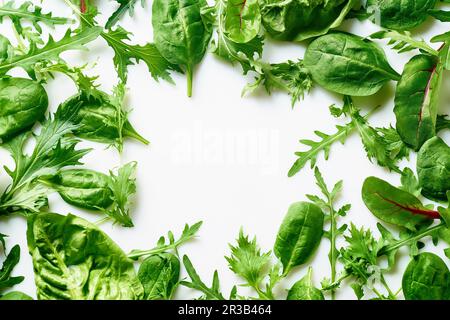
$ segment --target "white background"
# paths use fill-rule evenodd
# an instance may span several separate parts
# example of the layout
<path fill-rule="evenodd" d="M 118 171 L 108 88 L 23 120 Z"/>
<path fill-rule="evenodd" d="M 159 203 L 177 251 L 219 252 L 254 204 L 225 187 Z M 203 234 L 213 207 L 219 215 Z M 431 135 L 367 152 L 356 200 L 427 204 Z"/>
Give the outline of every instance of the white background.
<path fill-rule="evenodd" d="M 231 66 L 209 53 L 195 72 L 193 99 L 187 98 L 184 75 L 173 74 L 176 86 L 163 81 L 155 82 L 151 77 L 144 62 L 129 68 L 127 103 L 133 108 L 130 118 L 138 131 L 152 142 L 149 147 L 127 140 L 122 157 L 113 149 L 106 150 L 104 145 L 83 142 L 82 145 L 96 148 L 83 159 L 87 167 L 105 172 L 129 161 L 138 161 L 138 194 L 132 216 L 136 227 L 129 230 L 106 222 L 101 227 L 125 250 L 152 248 L 160 236 L 172 229 L 178 235 L 185 223 L 205 221 L 198 238 L 180 249 L 180 254 L 188 254 L 205 282 L 209 284 L 214 270 L 219 271 L 223 291 L 226 296 L 232 286 L 243 282 L 229 271 L 224 256 L 229 254 L 228 243 L 233 243 L 242 225 L 246 233 L 256 236 L 263 251 L 271 250 L 279 226 L 290 204 L 307 199 L 304 194 L 318 194 L 312 172 L 308 166 L 293 178 L 287 178 L 287 171 L 296 159 L 293 152 L 302 150 L 298 139 L 314 138 L 314 129 L 334 134 L 334 126 L 346 122 L 332 118 L 327 108 L 334 103 L 340 104 L 342 98 L 317 87 L 292 110 L 290 96 L 276 92 L 270 97 L 262 90 L 252 96 L 241 98 L 241 92 L 246 83 L 252 80 L 252 76 L 242 76 L 240 68 Z M 361 199 L 360 192 L 363 180 L 371 175 L 385 179 L 395 185 L 399 185 L 399 176 L 388 172 L 367 160 L 358 135 L 352 134 L 344 145 L 333 145 L 329 161 L 325 161 L 321 155 L 318 164 L 330 186 L 342 178 L 345 182 L 340 204 L 351 203 L 353 207 L 345 221 L 371 228 L 377 236 L 376 220 L 365 207 Z M 96 63 L 89 73 L 100 75 L 99 82 L 103 90 L 110 91 L 118 79 L 112 63 L 113 52 L 101 38 L 88 45 L 89 51 L 64 53 L 62 57 L 72 64 Z M 25 275 L 25 281 L 14 288 L 35 297 L 33 270 L 26 243 L 26 221 L 21 217 L 1 217 L 0 232 L 10 235 L 8 246 L 18 243 L 22 249 L 21 261 L 14 271 L 14 275 Z M 375 126 L 387 126 L 395 123 L 392 100 L 395 90 L 395 83 L 389 83 L 374 97 L 357 99 L 357 103 L 365 112 L 380 105 L 378 110 L 369 120 Z M 131 42 L 141 44 L 152 41 L 151 6 L 150 1 L 144 9 L 137 6 L 134 17 L 125 16 L 121 24 L 134 34 Z M 264 60 L 274 62 L 303 58 L 305 45 L 268 41 L 264 51 Z M 46 85 L 52 109 L 76 92 L 74 84 L 64 76 L 59 76 Z M 329 242 L 324 238 L 317 253 L 311 261 L 316 285 L 330 273 L 328 258 Z M 100 216 L 68 206 L 56 195 L 52 195 L 50 201 L 52 212 L 77 214 L 93 221 L 100 220 Z M 430 19 L 413 34 L 428 39 L 433 35 L 447 31 L 448 25 Z M 341 29 L 367 36 L 380 28 L 368 22 L 345 21 Z M 399 73 L 413 53 L 398 55 L 382 43 L 390 62 Z M 278 297 L 284 299 L 286 289 L 306 273 L 305 266 L 298 269 L 277 287 Z M 404 255 L 395 271 L 387 277 L 393 290 L 400 288 L 402 272 L 409 259 Z M 71 12 L 62 1 L 45 1 L 45 11 L 52 10 L 56 15 L 70 16 Z M 99 22 L 104 23 L 117 4 L 112 1 L 99 1 L 101 15 Z M 186 299 L 198 297 L 199 293 L 180 287 L 175 298 Z M 9 36 L 14 41 L 9 20 L 5 19 L 0 28 L 0 33 Z M 347 286 L 338 293 L 338 298 L 355 299 L 354 293 Z M 0 163 L 13 167 L 13 162 L 4 150 L 0 150 Z M 448 90 L 443 89 L 441 113 L 448 112 Z M 3 169 L 0 173 L 0 191 L 10 182 Z M 59 26 L 53 32 L 58 40 L 67 27 Z M 14 70 L 11 74 L 26 76 L 22 70 Z M 408 164 L 415 169 L 415 153 Z M 431 250 L 443 256 L 442 250 L 429 246 Z M 240 288 L 240 294 L 247 294 L 247 288 Z M 444 88 L 448 88 L 449 81 L 445 80 Z"/>

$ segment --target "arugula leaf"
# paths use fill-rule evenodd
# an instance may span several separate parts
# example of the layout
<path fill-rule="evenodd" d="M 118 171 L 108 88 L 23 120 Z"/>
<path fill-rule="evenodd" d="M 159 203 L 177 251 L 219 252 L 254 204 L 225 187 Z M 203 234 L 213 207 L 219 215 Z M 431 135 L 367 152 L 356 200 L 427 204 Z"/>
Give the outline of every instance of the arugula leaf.
<path fill-rule="evenodd" d="M 116 0 L 119 4 L 119 6 L 109 18 L 105 26 L 106 29 L 110 29 L 127 13 L 125 12 L 129 12 L 130 16 L 133 16 L 134 9 L 136 4 L 139 0 Z M 145 2 L 145 0 L 140 0 L 141 1 L 141 5 L 144 6 Z"/>
<path fill-rule="evenodd" d="M 62 39 L 55 41 L 51 35 L 48 41 L 43 47 L 38 48 L 35 43 L 32 43 L 27 53 L 20 55 L 9 55 L 0 65 L 0 76 L 4 75 L 13 68 L 18 67 L 24 68 L 30 76 L 30 77 L 35 78 L 35 73 L 34 68 L 37 63 L 47 61 L 59 61 L 60 59 L 59 55 L 64 52 L 70 50 L 75 50 L 84 49 L 84 45 L 96 39 L 101 34 L 101 28 L 95 27 L 78 32 L 74 32 L 68 29 Z"/>
<path fill-rule="evenodd" d="M 22 20 L 25 20 L 31 22 L 34 28 L 40 33 L 42 33 L 42 29 L 38 22 L 41 22 L 50 27 L 54 27 L 56 25 L 66 24 L 70 22 L 70 20 L 66 18 L 58 17 L 54 17 L 51 12 L 49 13 L 43 13 L 41 7 L 34 5 L 31 1 L 27 1 L 23 2 L 20 6 L 16 7 L 15 5 L 15 1 L 8 1 L 0 7 L 0 23 L 2 23 L 4 17 L 10 18 L 15 28 L 19 34 L 22 34 L 24 28 L 22 24 Z"/>
<path fill-rule="evenodd" d="M 185 255 L 183 258 L 183 263 L 188 274 L 192 282 L 185 281 L 181 281 L 181 285 L 200 291 L 205 295 L 201 299 L 210 300 L 225 300 L 225 299 L 220 291 L 220 284 L 218 274 L 216 270 L 214 273 L 211 289 L 202 281 L 200 277 L 196 271 L 189 258 Z"/>
<path fill-rule="evenodd" d="M 407 31 L 382 30 L 368 36 L 372 39 L 389 39 L 388 45 L 390 46 L 399 53 L 403 53 L 411 51 L 418 49 L 426 52 L 432 55 L 436 56 L 440 53 L 428 45 L 423 39 L 419 40 L 412 38 L 411 33 Z"/>
<path fill-rule="evenodd" d="M 270 261 L 270 252 L 265 253 L 261 253 L 260 249 L 257 244 L 256 238 L 250 241 L 248 236 L 245 236 L 241 228 L 237 241 L 237 245 L 235 246 L 230 245 L 231 252 L 231 256 L 225 258 L 229 265 L 230 270 L 243 278 L 247 281 L 247 285 L 255 289 L 259 293 L 261 292 L 260 287 L 261 283 L 265 276 L 265 270 Z"/>
<path fill-rule="evenodd" d="M 169 250 L 174 250 L 176 251 L 178 247 L 186 242 L 191 240 L 195 237 L 201 226 L 203 222 L 201 221 L 191 226 L 186 224 L 179 239 L 175 240 L 174 234 L 170 231 L 168 232 L 167 239 L 165 237 L 161 237 L 158 241 L 157 245 L 155 248 L 148 250 L 132 250 L 128 255 L 129 259 L 137 260 L 142 257 L 153 255 L 166 252 Z"/>
<path fill-rule="evenodd" d="M 20 259 L 20 248 L 17 244 L 10 250 L 9 254 L 5 252 L 6 258 L 3 263 L 0 269 L 0 294 L 4 290 L 22 282 L 25 278 L 23 276 L 13 277 L 11 274 L 14 268 L 18 263 Z M 2 244 L 4 250 L 6 250 L 4 238 L 6 236 L 0 233 L 0 244 Z"/>
<path fill-rule="evenodd" d="M 298 173 L 310 160 L 311 165 L 311 169 L 315 167 L 319 153 L 323 151 L 325 159 L 328 160 L 330 152 L 331 147 L 335 142 L 339 142 L 344 143 L 348 136 L 355 128 L 353 121 L 344 126 L 336 126 L 337 132 L 331 135 L 318 131 L 313 132 L 322 140 L 317 141 L 309 140 L 300 140 L 300 143 L 306 146 L 310 147 L 310 149 L 306 151 L 296 152 L 295 155 L 299 157 L 293 165 L 289 171 L 288 176 L 291 177 Z"/>
<path fill-rule="evenodd" d="M 12 183 L 4 192 L 0 198 L 0 209 L 9 212 L 14 212 L 23 210 L 33 212 L 38 212 L 46 203 L 46 197 L 45 190 L 41 187 L 36 188 L 36 181 L 39 177 L 55 173 L 62 168 L 68 166 L 79 165 L 82 157 L 87 154 L 90 150 L 86 149 L 75 150 L 78 140 L 68 135 L 77 127 L 71 123 L 71 119 L 62 119 L 61 115 L 58 111 L 52 119 L 48 119 L 43 125 L 40 133 L 35 139 L 35 145 L 33 151 L 30 155 L 24 153 L 25 145 L 28 141 L 29 135 L 20 135 L 3 146 L 7 148 L 15 162 L 15 170 L 4 167 L 8 174 L 12 179 Z"/>
<path fill-rule="evenodd" d="M 337 270 L 336 272 L 337 263 L 340 253 L 336 246 L 337 239 L 343 234 L 347 228 L 347 225 L 338 226 L 338 218 L 345 216 L 352 206 L 348 204 L 343 206 L 339 209 L 335 209 L 335 202 L 342 189 L 343 184 L 342 180 L 336 183 L 330 192 L 318 167 L 316 167 L 314 173 L 317 185 L 323 194 L 324 198 L 312 195 L 307 195 L 308 199 L 312 201 L 317 205 L 322 208 L 326 215 L 325 219 L 330 221 L 330 228 L 324 232 L 324 236 L 330 240 L 330 248 L 328 256 L 331 269 L 330 283 L 336 282 Z M 333 301 L 335 298 L 335 291 L 331 289 L 331 294 Z"/>

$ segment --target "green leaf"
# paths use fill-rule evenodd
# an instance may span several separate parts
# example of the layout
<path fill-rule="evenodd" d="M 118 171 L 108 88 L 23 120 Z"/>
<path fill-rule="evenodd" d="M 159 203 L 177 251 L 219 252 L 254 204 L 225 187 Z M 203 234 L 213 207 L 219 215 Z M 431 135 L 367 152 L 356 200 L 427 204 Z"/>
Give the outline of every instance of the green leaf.
<path fill-rule="evenodd" d="M 391 48 L 399 53 L 403 53 L 412 51 L 417 49 L 428 53 L 432 55 L 438 56 L 439 52 L 428 45 L 423 39 L 419 40 L 412 38 L 411 33 L 407 31 L 381 30 L 369 36 L 372 39 L 389 39 L 388 45 L 393 47 Z"/>
<path fill-rule="evenodd" d="M 11 274 L 15 266 L 19 263 L 20 257 L 20 247 L 16 244 L 6 256 L 6 258 L 3 262 L 2 266 L 0 269 L 0 292 L 17 284 L 22 282 L 25 278 L 21 276 L 17 277 L 13 277 Z"/>
<path fill-rule="evenodd" d="M 12 184 L 8 187 L 0 198 L 0 208 L 11 211 L 23 210 L 28 211 L 37 212 L 46 202 L 42 187 L 37 188 L 35 181 L 40 177 L 54 174 L 61 169 L 67 166 L 79 165 L 82 157 L 91 150 L 85 149 L 75 150 L 79 141 L 71 136 L 67 136 L 77 127 L 71 123 L 71 119 L 61 119 L 61 115 L 58 111 L 52 119 L 47 120 L 43 125 L 40 133 L 35 139 L 35 145 L 31 154 L 23 154 L 29 135 L 18 136 L 3 146 L 10 152 L 15 163 L 15 167 L 14 171 L 5 167 L 8 174 L 12 179 Z M 29 208 L 16 199 L 26 199 L 26 203 L 36 203 L 34 207 Z"/>
<path fill-rule="evenodd" d="M 323 294 L 320 289 L 315 288 L 312 282 L 312 269 L 310 266 L 306 275 L 302 279 L 295 283 L 292 287 L 288 292 L 287 300 L 325 300 Z"/>
<path fill-rule="evenodd" d="M 50 13 L 43 13 L 41 7 L 34 5 L 31 1 L 27 1 L 23 2 L 20 6 L 16 7 L 15 5 L 15 1 L 8 1 L 0 7 L 0 23 L 3 22 L 3 18 L 6 17 L 10 18 L 14 26 L 20 35 L 23 31 L 23 26 L 22 22 L 23 20 L 31 22 L 34 28 L 40 33 L 42 33 L 42 29 L 38 22 L 40 22 L 50 27 L 54 27 L 56 25 L 68 24 L 71 21 L 68 19 L 59 17 L 55 17 Z"/>
<path fill-rule="evenodd" d="M 281 90 L 287 92 L 292 98 L 292 106 L 294 106 L 296 102 L 304 98 L 304 95 L 309 93 L 313 84 L 311 77 L 308 71 L 304 66 L 302 61 L 294 62 L 290 60 L 284 63 L 269 64 L 258 61 L 249 61 L 257 75 L 254 82 L 246 86 L 243 91 L 243 95 L 254 92 L 258 87 L 263 86 L 269 94 L 275 89 Z"/>
<path fill-rule="evenodd" d="M 22 67 L 32 78 L 35 77 L 35 73 L 34 69 L 36 64 L 39 63 L 51 61 L 59 61 L 60 59 L 59 55 L 64 52 L 70 50 L 76 50 L 85 49 L 86 44 L 96 39 L 101 34 L 101 28 L 94 27 L 92 28 L 87 28 L 79 32 L 74 32 L 68 29 L 62 39 L 55 41 L 51 35 L 45 45 L 41 47 L 37 47 L 36 44 L 32 43 L 30 48 L 27 53 L 20 55 L 11 55 L 4 61 L 0 65 L 0 75 L 5 75 L 10 70 L 16 67 Z"/>
<path fill-rule="evenodd" d="M 433 10 L 428 10 L 428 12 L 427 13 L 436 19 L 442 22 L 450 22 L 450 11 L 441 10 L 435 9 L 431 9 Z"/>
<path fill-rule="evenodd" d="M 358 2 L 354 0 L 342 0 L 330 2 L 325 0 L 307 1 L 290 0 L 286 1 L 260 0 L 264 27 L 271 36 L 278 40 L 301 41 L 326 34 L 331 29 L 339 27 L 349 12 Z"/>
<path fill-rule="evenodd" d="M 139 45 L 134 45 L 123 42 L 130 40 L 130 33 L 121 27 L 116 28 L 118 29 L 108 31 L 107 33 L 102 33 L 102 36 L 108 44 L 114 51 L 114 56 L 113 61 L 119 76 L 122 81 L 126 83 L 128 71 L 128 66 L 133 65 L 142 60 L 147 66 L 152 77 L 156 80 L 160 78 L 172 83 L 173 83 L 169 73 L 170 70 L 179 70 L 177 67 L 170 63 L 162 56 L 160 52 L 154 44 L 149 43 L 143 46 Z"/>
<path fill-rule="evenodd" d="M 425 207 L 419 199 L 413 195 L 407 192 L 394 187 L 388 183 L 376 177 L 370 177 L 365 180 L 362 189 L 362 198 L 367 207 L 375 216 L 381 220 L 395 225 L 404 227 L 412 231 L 416 231 L 419 226 L 431 223 L 433 219 L 439 219 L 439 213 Z"/>
<path fill-rule="evenodd" d="M 372 14 L 372 20 L 385 28 L 397 30 L 410 30 L 415 28 L 424 23 L 428 16 L 428 10 L 433 9 L 438 1 L 436 0 L 412 0 L 408 1 L 396 0 L 368 0 L 366 6 L 368 12 Z"/>
<path fill-rule="evenodd" d="M 141 257 L 145 256 L 149 256 L 166 252 L 169 250 L 177 250 L 178 247 L 194 238 L 198 232 L 203 222 L 200 221 L 191 226 L 186 224 L 179 239 L 175 240 L 172 232 L 169 231 L 167 238 L 163 237 L 160 238 L 156 247 L 152 249 L 148 250 L 134 250 L 129 253 L 128 257 L 134 260 L 137 260 Z"/>
<path fill-rule="evenodd" d="M 444 261 L 439 257 L 432 253 L 422 253 L 411 260 L 403 276 L 402 283 L 402 287 L 406 300 L 450 300 L 450 272 Z"/>
<path fill-rule="evenodd" d="M 261 14 L 258 0 L 227 0 L 225 20 L 225 31 L 231 41 L 238 43 L 247 43 L 257 36 L 261 27 Z"/>
<path fill-rule="evenodd" d="M 394 111 L 397 119 L 397 123 L 396 128 L 403 141 L 409 146 L 417 151 L 425 142 L 436 134 L 436 123 L 438 107 L 439 93 L 442 82 L 442 65 L 438 63 L 437 57 L 422 54 L 412 58 L 406 65 L 396 90 Z"/>
<path fill-rule="evenodd" d="M 11 78 L 7 77 L 0 80 L 0 105 L 2 106 L 0 110 L 0 143 L 10 139 L 31 128 L 36 122 L 43 119 L 48 106 L 48 96 L 43 86 L 36 82 L 28 79 L 20 78 Z"/>
<path fill-rule="evenodd" d="M 183 258 L 183 263 L 188 274 L 192 282 L 182 281 L 181 284 L 189 288 L 197 290 L 204 294 L 204 299 L 209 300 L 225 300 L 220 290 L 219 280 L 217 271 L 214 272 L 212 287 L 210 288 L 203 282 L 195 269 L 192 264 L 192 263 L 186 254 Z"/>
<path fill-rule="evenodd" d="M 144 290 L 135 273 L 133 263 L 113 241 L 96 226 L 80 218 L 70 214 L 66 216 L 48 213 L 29 216 L 27 236 L 30 253 L 32 257 L 38 298 L 42 300 L 130 300 L 139 299 L 143 296 Z"/>
<path fill-rule="evenodd" d="M 291 205 L 279 229 L 274 247 L 274 252 L 283 265 L 283 274 L 286 275 L 295 267 L 307 262 L 314 253 L 319 245 L 323 234 L 324 214 L 322 210 L 314 204 L 306 202 L 299 202 Z"/>
<path fill-rule="evenodd" d="M 321 139 L 319 141 L 307 140 L 300 140 L 300 143 L 311 148 L 307 151 L 297 152 L 295 154 L 298 158 L 289 171 L 288 176 L 291 177 L 298 173 L 302 169 L 303 169 L 308 162 L 308 160 L 311 164 L 311 168 L 315 167 L 319 155 L 323 150 L 325 159 L 328 160 L 331 147 L 335 142 L 340 142 L 343 144 L 350 133 L 355 128 L 353 122 L 352 122 L 344 126 L 336 126 L 337 130 L 336 134 L 329 135 L 325 133 L 318 131 L 313 132 Z"/>
<path fill-rule="evenodd" d="M 180 274 L 180 262 L 177 257 L 169 253 L 164 253 L 162 254 L 154 255 L 147 258 L 143 261 L 139 268 L 138 277 L 144 288 L 144 299 L 149 300 L 169 300 L 173 297 L 174 292 L 178 285 Z"/>
<path fill-rule="evenodd" d="M 0 300 L 12 300 L 16 301 L 21 300 L 33 300 L 33 298 L 24 293 L 16 291 L 11 291 L 13 292 L 8 292 L 8 293 L 2 296 L 0 296 Z"/>
<path fill-rule="evenodd" d="M 105 26 L 106 29 L 111 29 L 114 25 L 118 23 L 123 16 L 128 12 L 132 17 L 134 12 L 135 6 L 136 4 L 139 0 L 117 0 L 115 1 L 119 3 L 119 6 L 108 19 Z M 145 2 L 145 0 L 140 0 L 141 1 L 141 5 L 144 6 Z"/>
<path fill-rule="evenodd" d="M 210 41 L 212 33 L 212 27 L 208 21 L 202 17 L 201 9 L 207 6 L 206 0 L 154 0 L 152 10 L 152 20 L 155 45 L 161 53 L 171 64 L 183 66 L 188 78 L 188 97 L 192 96 L 192 86 L 194 67 L 202 60 Z"/>
<path fill-rule="evenodd" d="M 270 252 L 266 253 L 261 253 L 255 238 L 250 241 L 248 237 L 244 235 L 243 231 L 241 228 L 237 241 L 237 245 L 235 246 L 230 245 L 231 253 L 231 257 L 225 257 L 229 265 L 230 270 L 236 274 L 244 278 L 251 287 L 259 287 L 259 286 L 265 275 L 265 269 L 270 261 Z"/>
<path fill-rule="evenodd" d="M 310 44 L 305 54 L 304 63 L 311 73 L 313 80 L 326 89 L 341 94 L 353 96 L 369 96 L 377 92 L 382 88 L 384 84 L 390 80 L 399 80 L 400 77 L 396 71 L 390 66 L 382 49 L 372 42 L 355 35 L 344 33 L 332 33 L 316 39 Z"/>
<path fill-rule="evenodd" d="M 400 189 L 405 191 L 417 197 L 421 194 L 421 188 L 419 182 L 414 173 L 410 168 L 405 168 L 402 173 L 401 178 L 401 183 L 402 185 Z"/>
<path fill-rule="evenodd" d="M 440 137 L 434 137 L 427 141 L 420 150 L 417 157 L 417 171 L 419 179 L 419 183 L 422 190 L 422 195 L 428 198 L 439 201 L 447 201 L 447 193 L 450 188 L 450 148 Z"/>

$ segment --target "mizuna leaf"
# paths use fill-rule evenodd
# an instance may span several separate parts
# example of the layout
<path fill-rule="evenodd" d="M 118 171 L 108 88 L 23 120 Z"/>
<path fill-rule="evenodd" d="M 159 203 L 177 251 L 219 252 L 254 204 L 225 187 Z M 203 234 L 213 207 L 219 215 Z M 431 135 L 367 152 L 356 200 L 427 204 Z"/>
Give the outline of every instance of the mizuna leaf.
<path fill-rule="evenodd" d="M 56 25 L 66 24 L 70 22 L 70 20 L 65 18 L 58 17 L 54 17 L 51 13 L 42 13 L 42 8 L 33 4 L 32 2 L 28 1 L 23 2 L 20 6 L 16 7 L 15 5 L 15 1 L 7 1 L 4 5 L 0 6 L 0 22 L 2 22 L 4 17 L 10 18 L 14 26 L 19 34 L 22 34 L 24 28 L 22 24 L 22 20 L 28 21 L 32 23 L 35 29 L 40 33 L 43 31 L 39 23 L 40 22 L 50 27 L 54 27 Z"/>
<path fill-rule="evenodd" d="M 381 30 L 381 31 L 374 33 L 369 36 L 372 39 L 389 39 L 388 45 L 393 47 L 391 48 L 399 53 L 409 52 L 416 49 L 424 51 L 432 55 L 439 55 L 438 51 L 429 46 L 424 40 L 417 40 L 411 37 L 411 33 L 407 31 Z"/>

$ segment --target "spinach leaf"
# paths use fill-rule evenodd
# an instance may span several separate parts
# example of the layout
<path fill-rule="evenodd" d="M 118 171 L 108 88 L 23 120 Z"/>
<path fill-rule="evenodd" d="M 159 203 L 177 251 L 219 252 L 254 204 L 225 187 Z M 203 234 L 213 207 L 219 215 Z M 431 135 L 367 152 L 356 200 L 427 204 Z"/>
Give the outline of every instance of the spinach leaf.
<path fill-rule="evenodd" d="M 139 134 L 128 120 L 128 110 L 124 107 L 125 89 L 124 83 L 121 83 L 115 87 L 113 95 L 109 95 L 95 88 L 93 96 L 89 96 L 83 91 L 69 99 L 60 105 L 59 109 L 63 117 L 71 117 L 73 122 L 77 127 L 73 133 L 77 136 L 83 139 L 109 144 L 115 146 L 122 153 L 125 136 L 138 140 L 146 145 L 150 143 Z M 76 114 L 71 114 L 74 105 L 78 105 Z"/>
<path fill-rule="evenodd" d="M 338 0 L 334 1 L 318 0 L 261 0 L 260 3 L 264 27 L 269 34 L 276 39 L 294 41 L 300 41 L 325 34 L 331 29 L 339 27 L 347 14 L 358 1 L 352 0 Z"/>
<path fill-rule="evenodd" d="M 402 281 L 402 286 L 405 297 L 408 300 L 450 300 L 450 272 L 444 261 L 438 256 L 432 253 L 422 253 L 412 259 L 405 271 Z"/>
<path fill-rule="evenodd" d="M 111 190 L 108 185 L 109 181 L 109 177 L 102 173 L 87 169 L 70 169 L 68 170 L 63 170 L 52 176 L 43 177 L 39 180 L 57 191 L 62 198 L 68 203 L 74 206 L 90 210 L 105 210 L 113 204 L 113 195 Z"/>
<path fill-rule="evenodd" d="M 410 0 L 406 1 L 398 0 L 368 0 L 366 5 L 367 11 L 371 15 L 374 22 L 385 28 L 397 30 L 410 30 L 415 28 L 422 24 L 427 19 L 429 10 L 434 8 L 438 0 Z"/>
<path fill-rule="evenodd" d="M 31 128 L 35 123 L 43 119 L 48 106 L 48 97 L 44 88 L 38 83 L 29 79 L 17 78 L 7 78 L 0 79 L 0 139 L 4 141 L 14 137 L 24 131 Z"/>
<path fill-rule="evenodd" d="M 397 119 L 397 123 L 396 128 L 403 141 L 413 149 L 418 150 L 425 142 L 436 134 L 436 127 L 439 92 L 441 87 L 443 70 L 442 65 L 438 63 L 438 59 L 434 56 L 422 54 L 412 58 L 406 65 L 396 90 L 394 111 Z"/>
<path fill-rule="evenodd" d="M 225 22 L 225 30 L 230 40 L 231 40 L 237 43 L 247 43 L 257 36 L 261 27 L 261 14 L 258 0 L 228 0 L 227 4 Z"/>
<path fill-rule="evenodd" d="M 31 215 L 28 220 L 27 240 L 34 267 L 38 299 L 45 300 L 107 300 L 118 299 L 129 300 L 140 299 L 143 295 L 144 291 L 134 271 L 133 263 L 113 241 L 96 226 L 80 218 L 70 214 L 66 216 L 49 213 L 42 213 L 37 215 Z"/>
<path fill-rule="evenodd" d="M 353 96 L 369 96 L 379 91 L 385 83 L 391 80 L 399 80 L 400 76 L 389 64 L 383 51 L 374 43 L 358 36 L 345 33 L 333 33 L 318 38 L 310 44 L 305 54 L 304 65 L 310 70 L 313 80 L 326 89 L 342 94 Z"/>
<path fill-rule="evenodd" d="M 450 189 L 450 148 L 440 137 L 434 137 L 429 140 L 423 145 L 418 154 L 417 161 L 417 169 L 420 187 L 422 188 L 422 194 L 426 197 L 434 200 L 443 201 L 447 201 L 447 193 Z"/>
<path fill-rule="evenodd" d="M 288 292 L 287 300 L 325 300 L 322 291 L 314 287 L 312 280 L 312 269 L 310 266 L 306 275 L 300 280 L 294 284 Z"/>
<path fill-rule="evenodd" d="M 169 300 L 172 298 L 173 294 L 179 283 L 180 271 L 180 262 L 175 255 L 168 253 L 162 253 L 164 254 L 153 255 L 144 260 L 141 265 L 138 272 L 138 277 L 144 288 L 144 299 L 149 300 Z"/>
<path fill-rule="evenodd" d="M 287 275 L 293 268 L 307 262 L 314 253 L 320 243 L 323 234 L 324 214 L 322 210 L 317 205 L 306 202 L 299 202 L 290 206 L 289 210 L 282 223 L 279 229 L 274 248 L 274 252 L 283 265 L 283 274 Z"/>
<path fill-rule="evenodd" d="M 206 0 L 157 0 L 153 1 L 152 18 L 155 45 L 164 57 L 172 64 L 184 66 L 188 80 L 188 97 L 192 96 L 192 85 L 194 68 L 202 59 L 205 54 L 207 48 L 212 34 L 212 27 L 209 22 L 204 19 L 201 13 L 201 8 L 207 6 Z"/>
<path fill-rule="evenodd" d="M 432 220 L 441 218 L 438 212 L 426 208 L 418 198 L 407 192 L 394 187 L 385 181 L 375 177 L 369 177 L 364 182 L 362 189 L 362 197 L 365 204 L 370 211 L 379 219 L 388 223 L 404 227 L 412 231 L 416 231 L 418 227 L 432 222 Z"/>

